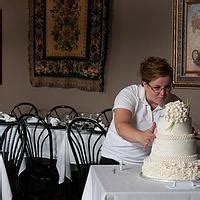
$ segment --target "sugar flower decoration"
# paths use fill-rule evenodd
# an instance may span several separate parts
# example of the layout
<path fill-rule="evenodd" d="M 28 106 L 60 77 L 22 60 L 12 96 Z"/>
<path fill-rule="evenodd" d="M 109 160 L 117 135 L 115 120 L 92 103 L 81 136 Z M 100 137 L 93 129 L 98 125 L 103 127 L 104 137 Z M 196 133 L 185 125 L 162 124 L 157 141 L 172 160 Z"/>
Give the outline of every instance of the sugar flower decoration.
<path fill-rule="evenodd" d="M 180 123 L 185 122 L 189 119 L 189 115 L 191 103 L 191 100 L 190 103 L 187 99 L 187 104 L 184 103 L 178 100 L 178 101 L 168 103 L 165 107 L 165 112 L 164 117 L 166 121 L 171 122 L 171 124 L 169 128 L 172 129 L 176 123 Z"/>

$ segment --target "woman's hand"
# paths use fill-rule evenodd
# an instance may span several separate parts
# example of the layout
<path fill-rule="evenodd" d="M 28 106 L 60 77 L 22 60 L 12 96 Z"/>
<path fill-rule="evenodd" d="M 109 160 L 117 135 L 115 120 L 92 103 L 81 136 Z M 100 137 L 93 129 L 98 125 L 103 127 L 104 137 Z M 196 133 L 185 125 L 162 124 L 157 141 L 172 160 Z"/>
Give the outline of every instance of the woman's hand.
<path fill-rule="evenodd" d="M 132 124 L 133 113 L 132 113 L 128 110 L 120 108 L 118 108 L 114 110 L 114 116 L 115 126 L 118 133 L 121 137 L 130 142 L 137 142 L 141 144 L 146 148 L 147 147 L 149 143 L 153 141 L 155 137 L 154 131 L 156 126 L 156 124 L 154 121 L 151 127 L 145 131 L 142 131 L 133 127 Z"/>

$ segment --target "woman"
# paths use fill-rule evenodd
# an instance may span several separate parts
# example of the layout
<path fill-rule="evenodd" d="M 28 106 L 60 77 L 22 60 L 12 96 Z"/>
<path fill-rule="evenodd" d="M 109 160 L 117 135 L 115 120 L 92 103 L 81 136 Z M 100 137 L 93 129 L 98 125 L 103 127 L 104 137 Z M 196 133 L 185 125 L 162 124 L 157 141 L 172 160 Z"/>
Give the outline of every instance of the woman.
<path fill-rule="evenodd" d="M 115 100 L 113 110 L 113 119 L 110 126 L 104 143 L 102 148 L 100 164 L 119 164 L 119 162 L 123 162 L 125 164 L 141 164 L 146 156 L 150 153 L 152 141 L 154 140 L 155 136 L 154 132 L 156 128 L 156 124 L 163 113 L 164 105 L 168 103 L 179 99 L 177 96 L 171 93 L 171 89 L 173 77 L 173 70 L 164 58 L 154 57 L 147 57 L 141 64 L 140 73 L 142 81 L 142 85 L 132 85 L 127 87 L 120 91 Z"/>

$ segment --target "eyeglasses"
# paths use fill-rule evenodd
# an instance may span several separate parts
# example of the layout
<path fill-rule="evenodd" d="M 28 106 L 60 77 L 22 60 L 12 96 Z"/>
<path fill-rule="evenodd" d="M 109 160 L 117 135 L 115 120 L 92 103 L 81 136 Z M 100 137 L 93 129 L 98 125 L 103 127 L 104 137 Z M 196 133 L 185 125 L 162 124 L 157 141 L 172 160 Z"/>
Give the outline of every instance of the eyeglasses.
<path fill-rule="evenodd" d="M 163 90 L 165 90 L 166 93 L 167 91 L 167 93 L 171 91 L 172 87 L 171 84 L 164 87 L 157 86 L 153 87 L 148 83 L 147 84 L 152 90 L 154 92 L 158 94 Z"/>

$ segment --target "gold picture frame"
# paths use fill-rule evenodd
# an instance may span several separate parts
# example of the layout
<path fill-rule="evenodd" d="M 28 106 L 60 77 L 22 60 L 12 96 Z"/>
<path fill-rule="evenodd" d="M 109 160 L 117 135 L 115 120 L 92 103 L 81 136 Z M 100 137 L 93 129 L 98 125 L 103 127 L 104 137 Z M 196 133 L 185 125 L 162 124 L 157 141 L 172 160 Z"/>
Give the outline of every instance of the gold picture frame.
<path fill-rule="evenodd" d="M 172 64 L 174 68 L 174 78 L 173 83 L 175 88 L 200 88 L 200 0 L 172 0 L 173 4 L 173 47 L 172 60 Z"/>

